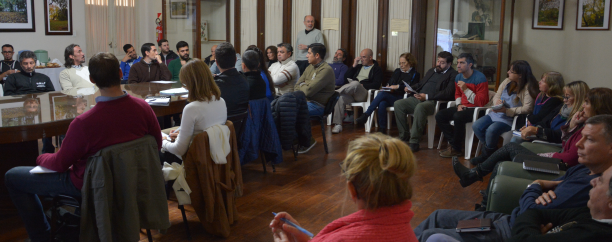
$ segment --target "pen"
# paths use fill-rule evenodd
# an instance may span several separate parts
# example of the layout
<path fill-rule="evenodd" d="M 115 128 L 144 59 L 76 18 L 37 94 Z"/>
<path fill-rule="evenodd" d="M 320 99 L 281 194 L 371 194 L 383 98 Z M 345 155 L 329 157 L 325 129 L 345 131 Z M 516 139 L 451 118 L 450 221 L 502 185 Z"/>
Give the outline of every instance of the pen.
<path fill-rule="evenodd" d="M 293 223 L 285 218 L 281 218 L 282 221 L 296 228 L 300 231 L 307 235 L 311 238 L 315 236 L 310 232 L 299 226 Z M 273 212 L 272 212 L 275 217 L 278 214 Z"/>

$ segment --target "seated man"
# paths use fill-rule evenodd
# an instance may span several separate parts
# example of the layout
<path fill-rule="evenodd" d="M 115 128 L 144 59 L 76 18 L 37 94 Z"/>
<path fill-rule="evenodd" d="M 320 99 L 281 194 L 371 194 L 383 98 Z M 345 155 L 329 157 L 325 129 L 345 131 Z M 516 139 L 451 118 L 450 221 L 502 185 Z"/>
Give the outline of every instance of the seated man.
<path fill-rule="evenodd" d="M 299 68 L 291 58 L 293 54 L 293 48 L 290 44 L 286 43 L 281 43 L 277 45 L 277 56 L 278 62 L 273 63 L 268 69 L 269 71 L 275 86 L 278 88 L 278 95 L 281 95 L 292 92 L 296 82 L 299 80 L 300 76 Z"/>
<path fill-rule="evenodd" d="M 426 124 L 427 116 L 434 114 L 436 101 L 450 101 L 454 99 L 455 88 L 454 81 L 458 72 L 452 68 L 453 57 L 451 53 L 444 51 L 437 54 L 437 59 L 436 66 L 427 71 L 423 79 L 417 84 L 417 89 L 413 89 L 419 93 L 410 93 L 408 98 L 396 101 L 394 104 L 394 112 L 399 132 L 400 139 L 408 143 L 413 152 L 419 151 L 419 142 Z M 413 114 L 414 119 L 410 131 L 407 122 L 407 114 Z"/>
<path fill-rule="evenodd" d="M 458 74 L 455 79 L 455 97 L 457 106 L 445 109 L 438 112 L 435 117 L 438 126 L 450 144 L 448 148 L 440 153 L 440 156 L 446 158 L 463 155 L 462 150 L 463 143 L 465 136 L 465 124 L 473 121 L 473 117 L 475 109 L 472 107 L 483 107 L 489 102 L 488 85 L 486 78 L 481 72 L 473 69 L 474 59 L 470 53 L 462 53 L 458 58 L 457 68 Z M 449 122 L 454 120 L 454 132 L 453 127 Z"/>
<path fill-rule="evenodd" d="M 65 59 L 65 65 L 66 69 L 61 72 L 60 71 L 59 80 L 62 90 L 70 90 L 74 88 L 89 88 L 94 86 L 89 80 L 89 72 L 88 67 L 83 65 L 85 61 L 85 56 L 80 46 L 75 44 L 70 44 L 72 45 L 67 46 L 64 53 Z"/>
<path fill-rule="evenodd" d="M 170 62 L 174 60 L 179 58 L 179 57 L 176 53 L 169 49 L 169 44 L 168 40 L 164 39 L 158 41 L 158 46 L 160 49 L 161 53 L 160 55 L 161 61 L 164 65 L 168 66 Z"/>
<path fill-rule="evenodd" d="M 125 50 L 126 55 L 122 60 L 120 63 L 120 67 L 123 74 L 122 80 L 127 80 L 129 76 L 129 72 L 132 65 L 139 62 L 142 58 L 143 57 L 138 57 L 137 53 L 134 47 L 130 44 L 125 44 L 123 47 L 124 52 Z"/>
<path fill-rule="evenodd" d="M 612 115 L 600 115 L 587 119 L 585 127 L 582 131 L 583 137 L 577 144 L 580 164 L 567 170 L 566 174 L 552 181 L 537 180 L 528 186 L 520 198 L 519 207 L 515 208 L 511 215 L 496 212 L 447 210 L 436 210 L 414 230 L 419 241 L 426 241 L 431 234 L 442 233 L 462 241 L 502 241 L 510 236 L 510 232 L 513 227 L 515 219 L 529 209 L 556 209 L 581 207 L 587 205 L 589 191 L 592 187 L 590 181 L 598 177 L 612 165 L 612 161 L 608 158 L 612 153 Z M 492 218 L 492 231 L 485 233 L 457 233 L 455 229 L 458 221 L 477 218 Z"/>
<path fill-rule="evenodd" d="M 162 61 L 160 56 L 157 52 L 157 49 L 153 43 L 144 43 L 141 48 L 141 52 L 143 55 L 143 59 L 139 62 L 133 65 L 130 71 L 128 79 L 128 83 L 135 83 L 155 81 L 164 80 L 170 80 L 172 76 L 167 66 L 159 63 L 163 62 Z"/>
<path fill-rule="evenodd" d="M 186 64 L 186 62 L 192 59 L 188 56 L 190 55 L 189 46 L 187 42 L 183 41 L 179 41 L 176 46 L 177 50 L 179 53 L 179 58 L 172 61 L 169 63 L 168 67 L 172 75 L 172 76 L 171 80 L 179 80 L 179 74 L 182 66 Z"/>
<path fill-rule="evenodd" d="M 37 73 L 35 71 L 35 67 L 37 59 L 36 55 L 31 51 L 23 51 L 19 57 L 19 62 L 23 71 L 8 75 L 7 79 L 4 86 L 4 96 L 49 92 L 55 91 L 54 87 L 49 77 L 43 74 Z"/>
<path fill-rule="evenodd" d="M 347 52 L 345 49 L 341 48 L 336 51 L 336 52 L 333 59 L 333 63 L 331 64 L 330 65 L 334 71 L 335 76 L 336 80 L 335 82 L 336 88 L 338 88 L 344 85 L 346 81 L 345 76 L 345 75 L 348 70 L 348 66 L 345 65 L 344 62 L 346 60 Z"/>
<path fill-rule="evenodd" d="M 242 61 L 241 60 L 241 55 L 237 53 L 236 54 L 236 60 L 234 66 L 238 72 L 242 72 L 241 65 Z M 221 73 L 222 72 L 220 69 L 215 60 L 215 63 L 212 64 L 210 68 L 211 72 L 213 75 L 217 75 Z M 235 50 L 234 51 L 235 53 Z"/>
<path fill-rule="evenodd" d="M 334 108 L 332 123 L 336 125 L 332 128 L 332 133 L 338 133 L 342 131 L 342 126 L 345 110 L 345 106 L 349 105 L 353 102 L 364 102 L 367 100 L 368 90 L 372 89 L 377 90 L 381 87 L 381 83 L 383 78 L 383 70 L 373 58 L 373 53 L 371 49 L 365 49 L 360 52 L 360 57 L 355 58 L 352 68 L 347 71 L 345 75 L 345 79 L 357 80 L 355 81 L 348 81 L 348 83 L 339 88 L 340 97 Z"/>
<path fill-rule="evenodd" d="M 204 62 L 209 66 L 212 66 L 215 62 L 215 51 L 217 47 L 217 45 L 213 45 L 211 48 L 211 55 L 205 58 Z"/>
<path fill-rule="evenodd" d="M 215 76 L 215 82 L 221 90 L 221 96 L 225 101 L 227 109 L 227 117 L 245 112 L 248 108 L 249 94 L 249 85 L 244 75 L 239 72 L 234 66 L 236 62 L 236 53 L 234 47 L 228 42 L 223 43 L 219 44 L 215 52 L 216 60 L 215 64 L 217 64 L 221 72 L 219 75 Z"/>
<path fill-rule="evenodd" d="M 308 52 L 307 57 L 310 65 L 308 66 L 296 84 L 293 90 L 305 92 L 304 93 L 308 102 L 309 116 L 318 116 L 323 114 L 325 106 L 335 91 L 334 86 L 334 80 L 335 80 L 332 68 L 323 60 L 326 53 L 326 48 L 323 44 L 315 43 L 308 46 Z"/>
<path fill-rule="evenodd" d="M 259 99 L 266 98 L 266 84 L 264 80 L 261 75 L 259 68 L 260 62 L 259 55 L 256 51 L 252 50 L 248 50 L 243 54 L 242 59 L 242 69 L 248 83 L 249 87 L 249 100 L 255 100 Z"/>
<path fill-rule="evenodd" d="M 121 79 L 119 62 L 111 53 L 98 53 L 91 58 L 89 62 L 91 81 L 99 87 L 101 96 L 96 98 L 97 104 L 87 112 L 78 116 L 71 122 L 61 148 L 57 153 L 40 155 L 35 163 L 40 166 L 57 172 L 53 173 L 33 174 L 28 173 L 34 167 L 15 167 L 8 171 L 5 176 L 6 185 L 11 199 L 24 223 L 30 239 L 34 241 L 48 241 L 50 236 L 50 228 L 37 195 L 46 196 L 55 196 L 59 194 L 76 197 L 80 197 L 83 184 L 84 174 L 88 158 L 105 147 L 134 140 L 150 134 L 157 140 L 158 148 L 162 148 L 161 132 L 153 111 L 149 105 L 141 99 L 132 97 L 121 90 L 120 83 Z"/>
<path fill-rule="evenodd" d="M 0 62 L 0 84 L 4 84 L 4 82 L 8 76 L 9 75 L 22 71 L 21 66 L 17 60 L 13 60 L 14 50 L 13 46 L 9 44 L 6 44 L 2 46 L 2 52 L 3 58 L 4 58 L 2 62 Z"/>

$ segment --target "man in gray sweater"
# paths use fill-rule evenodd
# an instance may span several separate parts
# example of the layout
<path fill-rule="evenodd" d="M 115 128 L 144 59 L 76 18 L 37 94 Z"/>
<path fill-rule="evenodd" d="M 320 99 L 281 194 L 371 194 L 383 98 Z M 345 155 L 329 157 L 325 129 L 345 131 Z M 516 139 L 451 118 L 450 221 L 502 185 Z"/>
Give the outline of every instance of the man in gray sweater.
<path fill-rule="evenodd" d="M 308 60 L 306 56 L 308 51 L 308 46 L 314 43 L 324 44 L 322 34 L 320 30 L 314 28 L 315 20 L 313 16 L 309 15 L 304 17 L 305 31 L 298 32 L 296 41 L 296 45 L 297 49 L 295 55 L 295 62 L 299 69 L 301 75 L 309 65 Z"/>

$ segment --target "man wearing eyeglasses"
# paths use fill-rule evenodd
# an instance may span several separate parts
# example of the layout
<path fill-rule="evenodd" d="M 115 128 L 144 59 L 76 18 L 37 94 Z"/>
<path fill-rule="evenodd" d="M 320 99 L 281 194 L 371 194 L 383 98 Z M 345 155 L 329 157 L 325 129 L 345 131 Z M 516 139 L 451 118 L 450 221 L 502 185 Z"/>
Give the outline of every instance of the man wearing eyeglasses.
<path fill-rule="evenodd" d="M 13 60 L 14 50 L 13 46 L 9 44 L 6 44 L 2 46 L 2 54 L 4 58 L 4 60 L 0 62 L 0 84 L 4 84 L 4 82 L 8 76 L 9 75 L 22 71 L 21 65 L 20 64 L 17 60 Z"/>

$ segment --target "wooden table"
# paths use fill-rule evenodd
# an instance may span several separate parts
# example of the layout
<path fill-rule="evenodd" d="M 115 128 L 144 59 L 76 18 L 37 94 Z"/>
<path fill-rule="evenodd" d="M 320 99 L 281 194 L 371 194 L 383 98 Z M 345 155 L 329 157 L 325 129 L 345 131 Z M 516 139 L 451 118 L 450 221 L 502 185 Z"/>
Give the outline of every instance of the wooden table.
<path fill-rule="evenodd" d="M 95 98 L 101 95 L 96 88 L 90 88 L 63 92 L 59 91 L 53 92 L 23 95 L 0 97 L 0 155 L 0 193 L 0 216 L 17 214 L 11 202 L 4 181 L 4 176 L 7 171 L 16 166 L 35 166 L 37 156 L 39 155 L 38 140 L 45 137 L 51 137 L 65 134 L 72 120 L 77 116 L 91 109 L 96 103 Z M 182 86 L 179 82 L 171 84 L 143 83 L 122 85 L 122 89 L 132 96 L 144 99 L 148 96 L 159 95 L 159 91 Z M 186 99 L 179 96 L 172 96 L 170 106 L 151 106 L 157 117 L 181 113 L 186 103 Z"/>

